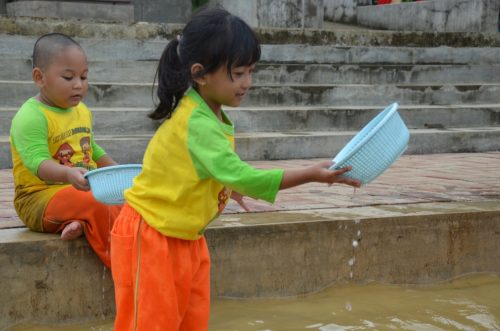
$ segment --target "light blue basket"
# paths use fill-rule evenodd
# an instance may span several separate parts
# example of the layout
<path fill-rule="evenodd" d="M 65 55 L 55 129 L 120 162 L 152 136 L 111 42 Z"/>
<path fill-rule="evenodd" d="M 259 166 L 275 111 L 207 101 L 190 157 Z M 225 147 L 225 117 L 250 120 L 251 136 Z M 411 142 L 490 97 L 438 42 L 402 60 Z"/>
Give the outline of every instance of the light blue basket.
<path fill-rule="evenodd" d="M 404 152 L 407 148 L 410 135 L 408 129 L 397 111 L 398 107 L 398 103 L 393 103 L 375 117 L 359 132 L 357 133 L 333 159 L 335 163 L 332 168 L 337 169 L 352 165 L 352 170 L 344 174 L 344 176 L 357 179 L 361 181 L 363 185 L 370 183 L 392 165 Z"/>
<path fill-rule="evenodd" d="M 126 189 L 132 186 L 133 180 L 140 172 L 142 168 L 142 164 L 123 164 L 125 165 L 120 165 L 105 167 L 90 171 L 84 175 L 88 180 L 95 199 L 103 203 L 111 205 L 124 204 L 124 198 L 123 194 Z"/>

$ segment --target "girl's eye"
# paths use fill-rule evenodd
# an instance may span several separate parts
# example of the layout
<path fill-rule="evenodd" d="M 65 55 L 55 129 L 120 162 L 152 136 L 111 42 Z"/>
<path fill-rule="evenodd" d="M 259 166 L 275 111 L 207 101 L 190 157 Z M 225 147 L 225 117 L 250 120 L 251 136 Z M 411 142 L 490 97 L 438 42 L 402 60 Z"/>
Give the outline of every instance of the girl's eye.
<path fill-rule="evenodd" d="M 87 78 L 85 75 L 84 77 L 80 77 L 82 81 L 83 80 L 87 80 Z"/>
<path fill-rule="evenodd" d="M 71 81 L 73 78 L 74 77 L 62 76 L 62 78 L 68 81 Z"/>

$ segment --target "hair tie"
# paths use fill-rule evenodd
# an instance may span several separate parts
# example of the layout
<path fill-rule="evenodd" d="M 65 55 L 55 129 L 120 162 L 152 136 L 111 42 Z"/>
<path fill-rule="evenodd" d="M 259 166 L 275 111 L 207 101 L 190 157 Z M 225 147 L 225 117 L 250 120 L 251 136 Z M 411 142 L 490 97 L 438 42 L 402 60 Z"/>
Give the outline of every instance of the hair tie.
<path fill-rule="evenodd" d="M 176 38 L 178 42 L 178 44 L 176 48 L 176 52 L 180 60 L 181 57 L 180 52 L 180 45 L 182 38 L 182 36 L 181 35 L 177 35 Z"/>

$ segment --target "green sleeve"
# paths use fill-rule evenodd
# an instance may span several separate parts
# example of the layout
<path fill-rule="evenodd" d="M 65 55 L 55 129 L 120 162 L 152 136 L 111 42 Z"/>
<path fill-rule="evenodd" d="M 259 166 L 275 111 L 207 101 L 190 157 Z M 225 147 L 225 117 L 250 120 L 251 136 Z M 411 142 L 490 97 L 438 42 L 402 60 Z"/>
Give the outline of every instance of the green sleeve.
<path fill-rule="evenodd" d="M 48 139 L 48 124 L 45 116 L 38 108 L 34 107 L 29 104 L 24 104 L 16 114 L 12 122 L 10 133 L 11 141 L 25 166 L 36 176 L 38 169 L 42 162 L 48 159 L 52 159 L 47 143 Z"/>
<path fill-rule="evenodd" d="M 95 142 L 92 134 L 91 143 L 93 152 L 92 157 L 93 160 L 95 161 L 99 160 L 102 156 L 106 155 L 106 154 L 105 150 L 96 143 Z"/>
<path fill-rule="evenodd" d="M 208 115 L 200 111 L 195 110 L 189 121 L 188 136 L 188 147 L 193 163 L 200 179 L 213 178 L 224 185 L 244 195 L 265 200 L 269 202 L 274 202 L 281 183 L 284 171 L 281 169 L 273 169 L 265 170 L 255 169 L 247 163 L 241 160 L 232 148 L 229 141 L 225 136 L 219 124 L 212 118 Z"/>

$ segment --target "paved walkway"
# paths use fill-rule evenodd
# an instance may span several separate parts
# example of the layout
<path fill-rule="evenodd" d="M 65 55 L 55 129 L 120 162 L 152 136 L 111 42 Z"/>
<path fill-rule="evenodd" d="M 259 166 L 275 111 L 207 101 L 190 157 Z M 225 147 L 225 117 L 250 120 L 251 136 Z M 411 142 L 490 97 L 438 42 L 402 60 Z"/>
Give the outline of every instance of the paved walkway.
<path fill-rule="evenodd" d="M 356 207 L 379 205 L 409 204 L 431 202 L 459 202 L 500 201 L 500 152 L 483 153 L 415 155 L 405 155 L 393 165 L 390 169 L 369 185 L 355 191 L 350 187 L 336 185 L 329 187 L 327 185 L 314 183 L 282 191 L 273 205 L 247 198 L 247 203 L 254 212 L 289 210 L 310 210 L 314 209 Z M 13 179 L 10 169 L 0 170 L 0 229 L 24 226 L 19 220 L 12 205 L 13 193 Z M 284 161 L 255 161 L 251 163 L 260 168 L 280 167 L 291 168 L 309 165 L 320 160 L 288 160 Z M 231 203 L 226 210 L 226 214 L 243 212 L 237 204 Z"/>

